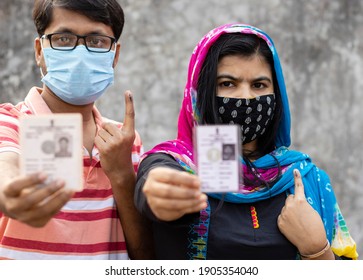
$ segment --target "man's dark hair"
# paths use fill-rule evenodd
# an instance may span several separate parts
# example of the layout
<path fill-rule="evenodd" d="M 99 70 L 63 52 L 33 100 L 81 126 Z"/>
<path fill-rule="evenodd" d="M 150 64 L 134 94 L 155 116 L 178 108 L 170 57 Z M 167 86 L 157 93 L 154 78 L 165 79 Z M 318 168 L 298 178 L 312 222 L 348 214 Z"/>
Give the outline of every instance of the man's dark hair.
<path fill-rule="evenodd" d="M 124 24 L 124 14 L 122 8 L 116 0 L 35 0 L 33 12 L 33 18 L 35 26 L 39 35 L 40 36 L 44 35 L 45 30 L 52 20 L 53 12 L 53 8 L 62 8 L 79 13 L 94 21 L 101 22 L 111 27 L 117 41 L 120 38 Z"/>

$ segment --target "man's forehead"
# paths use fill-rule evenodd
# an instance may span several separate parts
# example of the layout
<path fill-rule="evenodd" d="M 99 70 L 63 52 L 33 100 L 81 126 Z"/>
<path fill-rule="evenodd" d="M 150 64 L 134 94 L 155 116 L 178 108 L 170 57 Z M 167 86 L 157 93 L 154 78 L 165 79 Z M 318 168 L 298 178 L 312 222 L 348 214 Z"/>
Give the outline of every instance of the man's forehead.
<path fill-rule="evenodd" d="M 49 24 L 46 29 L 46 33 L 53 32 L 70 32 L 80 34 L 102 34 L 106 35 L 113 36 L 113 32 L 111 26 L 105 24 L 101 22 L 91 19 L 79 11 L 75 11 L 67 9 L 57 7 L 53 9 L 51 22 Z"/>

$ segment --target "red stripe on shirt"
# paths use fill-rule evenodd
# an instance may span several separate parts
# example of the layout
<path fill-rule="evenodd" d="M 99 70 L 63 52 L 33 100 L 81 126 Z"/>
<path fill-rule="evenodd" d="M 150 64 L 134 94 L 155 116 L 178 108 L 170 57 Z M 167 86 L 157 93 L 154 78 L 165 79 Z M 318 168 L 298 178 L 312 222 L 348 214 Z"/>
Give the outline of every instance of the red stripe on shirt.
<path fill-rule="evenodd" d="M 102 168 L 101 163 L 102 162 L 88 159 L 84 159 L 83 162 L 83 166 L 86 167 Z M 133 162 L 134 170 L 136 172 L 137 172 L 138 166 L 138 162 Z"/>
<path fill-rule="evenodd" d="M 4 115 L 13 117 L 14 118 L 18 119 L 18 118 L 20 114 L 19 109 L 14 106 L 13 104 L 9 103 L 2 103 L 4 104 L 0 104 L 0 113 Z"/>
<path fill-rule="evenodd" d="M 18 132 L 18 125 L 13 124 L 9 122 L 1 121 L 0 122 L 0 127 L 6 127 L 12 129 L 17 132 Z"/>
<path fill-rule="evenodd" d="M 4 141 L 13 143 L 17 144 L 16 140 L 15 142 L 14 139 L 7 137 L 1 137 L 0 135 L 0 141 Z"/>
<path fill-rule="evenodd" d="M 86 245 L 78 244 L 56 243 L 52 243 L 30 240 L 18 239 L 4 236 L 2 240 L 2 245 L 18 248 L 32 250 L 46 251 L 50 252 L 71 253 L 95 253 L 109 251 L 115 251 L 126 250 L 126 242 L 108 242 L 93 244 Z"/>
<path fill-rule="evenodd" d="M 100 161 L 94 159 L 84 158 L 83 163 L 84 167 L 92 167 L 101 168 L 101 166 Z"/>
<path fill-rule="evenodd" d="M 76 192 L 73 197 L 74 198 L 90 198 L 95 199 L 104 198 L 108 198 L 112 196 L 113 196 L 113 192 L 111 188 L 107 189 L 84 189 L 80 192 Z"/>
<path fill-rule="evenodd" d="M 132 150 L 133 153 L 137 152 L 135 153 L 140 154 L 141 148 L 141 146 L 139 145 L 133 145 Z"/>
<path fill-rule="evenodd" d="M 54 218 L 64 220 L 73 221 L 71 222 L 84 221 L 91 221 L 114 218 L 118 220 L 118 215 L 116 210 L 114 209 L 108 209 L 108 210 L 93 212 L 83 212 L 85 213 L 79 212 L 64 212 L 62 211 L 55 215 Z"/>

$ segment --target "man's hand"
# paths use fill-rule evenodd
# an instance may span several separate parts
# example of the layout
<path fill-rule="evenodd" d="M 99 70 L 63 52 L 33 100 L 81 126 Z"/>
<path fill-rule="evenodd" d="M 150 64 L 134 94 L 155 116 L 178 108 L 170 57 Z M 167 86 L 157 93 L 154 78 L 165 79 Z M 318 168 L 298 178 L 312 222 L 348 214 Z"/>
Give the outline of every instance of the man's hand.
<path fill-rule="evenodd" d="M 99 131 L 95 139 L 95 143 L 99 150 L 101 163 L 102 168 L 111 181 L 127 172 L 133 172 L 131 153 L 132 155 L 132 148 L 135 138 L 135 115 L 132 95 L 130 91 L 125 91 L 125 112 L 124 123 L 121 129 L 116 126 L 118 125 L 111 123 L 104 123 Z"/>
<path fill-rule="evenodd" d="M 125 114 L 123 126 L 120 130 L 115 124 L 109 123 L 103 124 L 96 137 L 95 142 L 100 152 L 100 159 L 102 168 L 110 181 L 115 199 L 120 220 L 125 237 L 128 253 L 131 259 L 152 259 L 154 255 L 152 234 L 148 224 L 135 207 L 133 198 L 134 196 L 135 183 L 136 177 L 132 161 L 132 149 L 135 138 L 135 115 L 132 95 L 130 91 L 125 91 Z"/>
<path fill-rule="evenodd" d="M 5 215 L 34 227 L 42 227 L 54 216 L 73 195 L 73 191 L 64 189 L 64 182 L 60 180 L 49 183 L 44 185 L 47 176 L 41 173 L 24 176 L 19 176 L 9 180 L 0 188 L 0 198 L 2 209 Z"/>

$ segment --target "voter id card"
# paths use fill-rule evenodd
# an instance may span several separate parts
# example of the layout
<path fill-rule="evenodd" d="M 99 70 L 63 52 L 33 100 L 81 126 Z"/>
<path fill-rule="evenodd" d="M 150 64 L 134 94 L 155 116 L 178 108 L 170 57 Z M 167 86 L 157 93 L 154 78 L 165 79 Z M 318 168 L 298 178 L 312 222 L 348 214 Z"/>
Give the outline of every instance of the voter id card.
<path fill-rule="evenodd" d="M 38 172 L 43 172 L 48 175 L 45 184 L 49 183 L 54 180 L 61 179 L 65 181 L 65 187 L 80 192 L 83 188 L 83 161 L 82 116 L 76 113 L 72 114 L 56 114 L 34 115 L 25 116 L 20 119 L 20 150 L 21 154 L 20 161 L 20 174 L 27 175 Z"/>
<path fill-rule="evenodd" d="M 241 172 L 241 166 L 240 157 L 241 153 L 240 134 L 240 129 L 238 125 L 201 125 L 195 127 L 194 134 L 194 153 L 197 166 L 197 173 L 201 181 L 202 186 L 201 187 L 202 192 L 238 192 L 240 183 L 242 179 Z"/>

